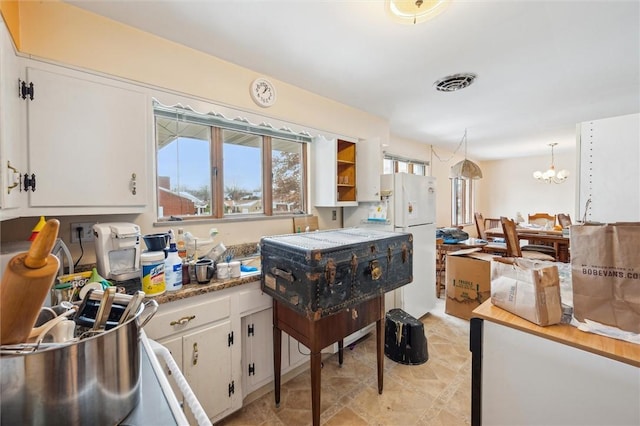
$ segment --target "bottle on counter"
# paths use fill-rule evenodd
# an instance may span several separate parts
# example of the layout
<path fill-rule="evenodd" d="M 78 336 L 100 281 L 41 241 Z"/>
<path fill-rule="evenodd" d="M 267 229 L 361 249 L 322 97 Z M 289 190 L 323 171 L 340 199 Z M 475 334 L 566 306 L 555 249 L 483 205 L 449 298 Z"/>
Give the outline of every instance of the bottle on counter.
<path fill-rule="evenodd" d="M 183 262 L 178 254 L 178 250 L 175 242 L 172 241 L 165 260 L 165 283 L 167 291 L 175 291 L 181 289 L 183 284 L 182 277 L 182 268 Z"/>
<path fill-rule="evenodd" d="M 176 240 L 176 244 L 178 253 L 178 255 L 182 260 L 183 258 L 183 262 L 186 260 L 187 254 L 186 244 L 184 236 L 184 232 L 182 228 L 178 228 Z"/>

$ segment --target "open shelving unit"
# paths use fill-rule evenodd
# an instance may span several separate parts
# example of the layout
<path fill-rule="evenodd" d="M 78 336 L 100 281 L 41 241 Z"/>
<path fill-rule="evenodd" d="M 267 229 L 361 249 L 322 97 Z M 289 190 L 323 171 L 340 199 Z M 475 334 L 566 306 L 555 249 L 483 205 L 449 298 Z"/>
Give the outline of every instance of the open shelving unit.
<path fill-rule="evenodd" d="M 356 145 L 355 143 L 337 139 L 337 201 L 341 202 L 350 201 L 356 202 Z"/>

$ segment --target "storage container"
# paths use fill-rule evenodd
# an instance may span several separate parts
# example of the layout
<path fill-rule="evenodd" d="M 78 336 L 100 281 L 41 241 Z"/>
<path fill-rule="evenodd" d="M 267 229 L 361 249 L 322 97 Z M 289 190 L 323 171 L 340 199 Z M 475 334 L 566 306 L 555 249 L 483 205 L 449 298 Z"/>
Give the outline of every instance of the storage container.
<path fill-rule="evenodd" d="M 334 230 L 266 237 L 261 238 L 261 279 L 263 291 L 286 304 L 299 313 L 311 319 L 318 319 L 377 296 L 413 281 L 413 239 L 411 234 L 360 228 L 347 228 Z"/>

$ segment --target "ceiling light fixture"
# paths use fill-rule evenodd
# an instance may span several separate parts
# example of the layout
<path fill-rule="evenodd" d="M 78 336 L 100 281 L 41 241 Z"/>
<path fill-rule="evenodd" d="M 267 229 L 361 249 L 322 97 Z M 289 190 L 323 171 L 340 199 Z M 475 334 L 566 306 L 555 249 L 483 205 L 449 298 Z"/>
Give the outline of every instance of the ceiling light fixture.
<path fill-rule="evenodd" d="M 551 166 L 546 172 L 536 171 L 533 173 L 533 177 L 538 180 L 542 182 L 549 183 L 554 183 L 558 184 L 565 181 L 569 175 L 568 171 L 564 169 L 556 173 L 554 163 L 554 148 L 558 143 L 550 143 L 549 145 L 551 148 Z"/>
<path fill-rule="evenodd" d="M 423 22 L 435 16 L 445 9 L 450 0 L 385 0 L 385 8 L 392 18 L 398 22 L 406 24 L 414 24 L 419 22 Z"/>
<path fill-rule="evenodd" d="M 480 179 L 483 177 L 482 172 L 479 166 L 475 163 L 467 159 L 467 130 L 465 129 L 463 139 L 465 150 L 465 159 L 457 163 L 451 167 L 450 174 L 451 179 L 455 178 L 470 179 Z"/>

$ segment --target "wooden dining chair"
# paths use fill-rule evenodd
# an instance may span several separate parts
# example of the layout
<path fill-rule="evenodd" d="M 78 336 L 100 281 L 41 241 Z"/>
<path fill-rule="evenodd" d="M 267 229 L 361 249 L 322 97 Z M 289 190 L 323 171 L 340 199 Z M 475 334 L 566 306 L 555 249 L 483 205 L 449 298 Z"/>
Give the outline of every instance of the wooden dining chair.
<path fill-rule="evenodd" d="M 484 222 L 485 229 L 497 228 L 501 228 L 501 223 L 499 218 L 486 218 L 485 217 Z"/>
<path fill-rule="evenodd" d="M 557 215 L 558 223 L 562 228 L 566 228 L 572 225 L 572 222 L 569 214 L 567 214 L 561 213 Z"/>
<path fill-rule="evenodd" d="M 480 212 L 475 212 L 474 216 L 478 237 L 488 242 L 488 244 L 481 249 L 485 252 L 497 254 L 502 255 L 506 254 L 507 249 L 505 243 L 498 243 L 493 241 L 493 238 L 487 237 L 486 233 L 485 224 L 485 220 Z"/>
<path fill-rule="evenodd" d="M 544 228 L 549 229 L 554 228 L 556 220 L 556 215 L 551 215 L 547 213 L 535 213 L 528 215 L 528 223 L 538 225 Z"/>
<path fill-rule="evenodd" d="M 478 238 L 482 239 L 487 240 L 485 225 L 484 219 L 482 214 L 478 212 L 474 212 L 474 217 Z"/>
<path fill-rule="evenodd" d="M 509 257 L 523 257 L 531 259 L 555 261 L 555 249 L 552 247 L 537 245 L 528 245 L 520 246 L 520 242 L 517 234 L 516 223 L 512 220 L 505 217 L 500 217 L 506 244 L 506 255 Z"/>

